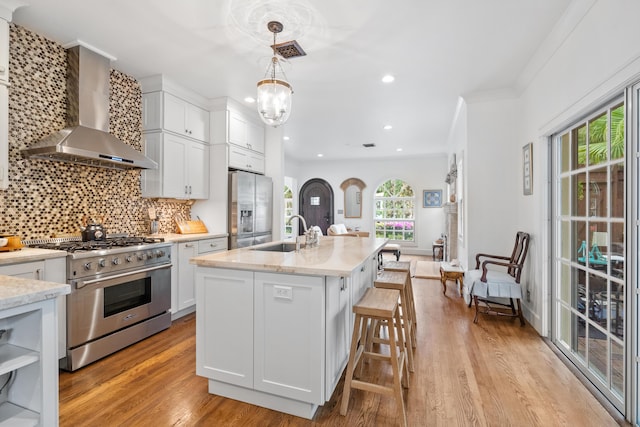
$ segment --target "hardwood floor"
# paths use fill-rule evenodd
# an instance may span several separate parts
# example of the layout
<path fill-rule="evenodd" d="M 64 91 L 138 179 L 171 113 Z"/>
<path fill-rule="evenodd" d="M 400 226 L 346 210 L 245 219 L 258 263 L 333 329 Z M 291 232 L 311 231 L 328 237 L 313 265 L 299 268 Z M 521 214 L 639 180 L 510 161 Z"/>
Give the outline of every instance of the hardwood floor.
<path fill-rule="evenodd" d="M 472 324 L 473 310 L 466 307 L 453 282 L 448 283 L 445 297 L 439 280 L 413 279 L 418 321 L 415 372 L 410 375 L 410 388 L 404 392 L 408 423 L 412 426 L 486 426 L 490 425 L 535 426 L 577 425 L 584 426 L 614 426 L 619 425 L 557 357 L 530 326 L 520 327 L 518 320 L 483 315 L 477 324 Z M 319 409 L 312 421 L 208 394 L 206 379 L 195 375 L 195 317 L 191 315 L 177 321 L 167 330 L 73 373 L 60 372 L 60 426 L 67 426 L 330 426 L 388 426 L 397 423 L 394 399 L 357 390 L 352 391 L 347 417 L 338 414 L 343 389 L 341 381 L 329 402 Z M 378 371 L 383 380 L 390 377 L 391 368 L 371 362 L 365 369 L 365 374 Z M 403 256 L 402 260 L 411 260 L 414 269 L 416 260 L 427 258 Z"/>

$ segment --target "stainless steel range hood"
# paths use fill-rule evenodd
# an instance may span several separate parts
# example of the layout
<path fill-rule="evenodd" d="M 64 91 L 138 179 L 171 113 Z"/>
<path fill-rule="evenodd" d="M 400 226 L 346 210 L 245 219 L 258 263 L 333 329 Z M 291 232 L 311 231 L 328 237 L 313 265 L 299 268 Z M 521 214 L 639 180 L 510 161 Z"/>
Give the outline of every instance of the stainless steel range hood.
<path fill-rule="evenodd" d="M 109 123 L 109 94 L 110 60 L 82 46 L 75 46 L 67 50 L 68 69 L 67 80 L 67 127 L 22 150 L 22 156 L 30 158 L 35 158 L 83 164 L 92 166 L 119 169 L 157 169 L 157 163 L 143 155 L 142 153 L 108 133 Z"/>

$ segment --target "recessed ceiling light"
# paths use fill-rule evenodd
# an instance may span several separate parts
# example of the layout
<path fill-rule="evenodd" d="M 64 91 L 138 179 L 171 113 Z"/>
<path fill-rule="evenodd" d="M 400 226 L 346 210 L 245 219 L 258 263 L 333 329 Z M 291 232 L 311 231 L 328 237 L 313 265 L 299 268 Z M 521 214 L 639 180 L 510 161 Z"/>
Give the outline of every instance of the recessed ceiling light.
<path fill-rule="evenodd" d="M 317 157 L 323 157 L 323 154 L 317 154 Z"/>
<path fill-rule="evenodd" d="M 401 148 L 397 148 L 396 151 L 399 152 L 403 151 L 403 149 Z"/>
<path fill-rule="evenodd" d="M 391 130 L 393 127 L 390 125 L 386 125 L 382 128 L 385 130 Z"/>
<path fill-rule="evenodd" d="M 382 77 L 382 82 L 386 83 L 390 83 L 394 81 L 395 79 L 395 77 L 391 75 L 386 75 Z"/>
<path fill-rule="evenodd" d="M 244 101 L 248 103 L 255 103 L 255 99 L 253 97 L 247 96 L 249 97 L 244 98 Z"/>
<path fill-rule="evenodd" d="M 290 137 L 289 136 L 285 136 L 282 138 L 286 141 L 290 140 Z"/>

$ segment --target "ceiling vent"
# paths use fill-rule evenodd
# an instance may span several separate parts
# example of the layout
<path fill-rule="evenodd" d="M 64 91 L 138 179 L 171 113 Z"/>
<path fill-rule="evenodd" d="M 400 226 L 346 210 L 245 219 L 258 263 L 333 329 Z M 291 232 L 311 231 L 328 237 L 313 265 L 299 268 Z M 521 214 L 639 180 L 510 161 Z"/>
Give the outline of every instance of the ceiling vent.
<path fill-rule="evenodd" d="M 367 148 L 371 148 L 375 147 L 375 144 L 373 143 L 366 143 L 362 144 L 363 146 L 363 147 Z"/>
<path fill-rule="evenodd" d="M 271 46 L 279 55 L 286 59 L 298 57 L 302 56 L 306 56 L 305 52 L 301 47 L 296 40 L 275 44 Z"/>

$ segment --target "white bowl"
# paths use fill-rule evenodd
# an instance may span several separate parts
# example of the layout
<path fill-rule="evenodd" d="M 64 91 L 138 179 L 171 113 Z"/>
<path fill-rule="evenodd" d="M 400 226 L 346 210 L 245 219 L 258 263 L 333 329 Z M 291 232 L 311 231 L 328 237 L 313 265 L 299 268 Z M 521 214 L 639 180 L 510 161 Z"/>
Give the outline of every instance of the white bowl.
<path fill-rule="evenodd" d="M 6 238 L 0 238 L 0 247 L 3 247 L 7 245 L 8 243 L 8 239 Z"/>

